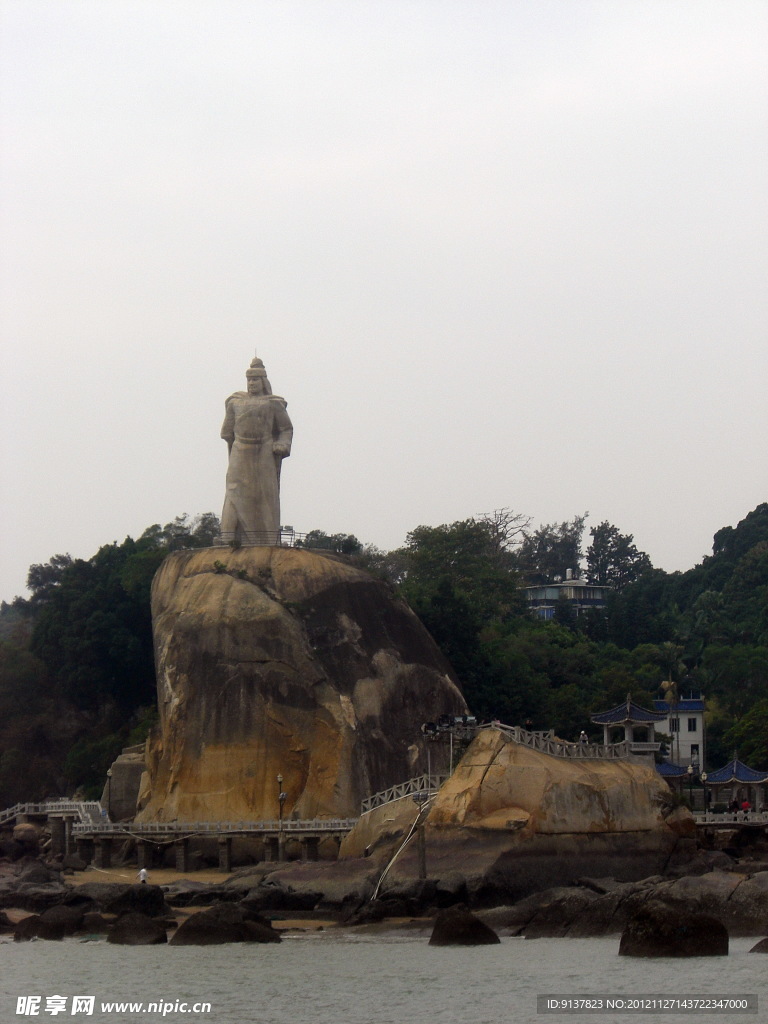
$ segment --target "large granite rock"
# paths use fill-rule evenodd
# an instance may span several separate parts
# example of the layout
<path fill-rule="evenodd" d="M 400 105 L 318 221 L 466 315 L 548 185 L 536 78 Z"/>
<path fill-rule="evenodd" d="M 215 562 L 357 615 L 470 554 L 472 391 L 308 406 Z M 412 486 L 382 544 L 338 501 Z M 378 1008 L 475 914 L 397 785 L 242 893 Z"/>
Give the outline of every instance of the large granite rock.
<path fill-rule="evenodd" d="M 427 770 L 423 744 L 418 743 L 420 724 L 443 713 L 466 714 L 466 707 L 451 669 L 413 612 L 380 581 L 341 558 L 302 549 L 251 547 L 233 550 L 220 548 L 175 552 L 164 561 L 153 583 L 152 605 L 158 679 L 159 733 L 148 745 L 147 771 L 140 800 L 140 820 L 254 820 L 278 817 L 278 774 L 282 774 L 286 817 L 358 816 L 362 798 Z"/>
<path fill-rule="evenodd" d="M 649 903 L 628 922 L 620 939 L 619 955 L 642 957 L 680 957 L 727 956 L 729 948 L 729 935 L 724 925 L 715 918 L 689 911 L 674 910 L 665 904 Z"/>
<path fill-rule="evenodd" d="M 512 902 L 555 885 L 569 885 L 582 876 L 610 876 L 626 882 L 667 870 L 678 859 L 687 859 L 695 853 L 692 815 L 671 812 L 668 788 L 652 768 L 641 763 L 556 757 L 513 741 L 504 731 L 490 727 L 477 735 L 451 778 L 442 786 L 427 817 L 425 831 L 427 874 L 432 879 L 450 878 L 454 890 L 463 876 L 467 900 L 475 906 Z M 342 843 L 341 857 L 358 858 L 368 855 L 378 863 L 387 860 L 417 816 L 419 807 L 407 798 L 367 813 Z M 416 843 L 411 843 L 395 863 L 390 878 L 416 877 L 418 870 Z"/>

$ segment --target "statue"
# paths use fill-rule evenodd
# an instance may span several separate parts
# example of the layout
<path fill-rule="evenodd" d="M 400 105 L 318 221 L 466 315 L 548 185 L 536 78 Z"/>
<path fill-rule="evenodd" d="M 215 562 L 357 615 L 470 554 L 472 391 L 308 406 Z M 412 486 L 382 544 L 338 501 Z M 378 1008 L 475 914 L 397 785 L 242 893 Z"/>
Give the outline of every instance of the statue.
<path fill-rule="evenodd" d="M 228 442 L 229 460 L 226 482 L 226 493 L 221 522 L 221 539 L 223 543 L 248 544 L 271 546 L 280 543 L 280 509 L 279 494 L 281 463 L 290 453 L 293 429 L 286 410 L 287 403 L 283 398 L 273 395 L 262 360 L 254 357 L 246 374 L 248 392 L 234 392 L 225 402 L 225 419 L 220 436 Z"/>

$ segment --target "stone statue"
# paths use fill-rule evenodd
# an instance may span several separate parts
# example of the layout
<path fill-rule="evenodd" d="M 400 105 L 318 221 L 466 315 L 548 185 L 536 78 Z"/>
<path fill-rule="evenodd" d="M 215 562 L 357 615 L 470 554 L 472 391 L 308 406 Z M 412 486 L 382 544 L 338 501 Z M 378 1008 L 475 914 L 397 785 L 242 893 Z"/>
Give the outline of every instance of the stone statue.
<path fill-rule="evenodd" d="M 223 543 L 273 545 L 280 543 L 280 509 L 279 494 L 281 463 L 290 453 L 293 429 L 286 410 L 287 403 L 283 398 L 273 395 L 262 360 L 254 357 L 246 374 L 248 392 L 235 392 L 225 402 L 226 413 L 221 435 L 228 443 L 229 461 L 226 482 L 226 493 L 221 522 L 221 539 Z"/>

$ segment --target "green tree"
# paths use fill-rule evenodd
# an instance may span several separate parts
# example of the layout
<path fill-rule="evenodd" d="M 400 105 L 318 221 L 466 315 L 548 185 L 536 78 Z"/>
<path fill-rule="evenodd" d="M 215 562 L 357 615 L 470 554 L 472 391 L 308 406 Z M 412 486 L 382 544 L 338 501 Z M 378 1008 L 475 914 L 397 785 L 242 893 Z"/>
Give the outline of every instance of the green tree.
<path fill-rule="evenodd" d="M 613 587 L 617 592 L 652 568 L 651 560 L 647 554 L 638 550 L 631 534 L 621 534 L 616 526 L 605 521 L 589 530 L 593 540 L 586 552 L 588 582 Z"/>
<path fill-rule="evenodd" d="M 533 532 L 525 532 L 518 551 L 519 565 L 527 580 L 534 584 L 542 584 L 565 578 L 569 569 L 578 573 L 583 556 L 581 544 L 584 527 L 588 512 L 580 516 L 575 516 L 572 520 L 559 523 L 543 525 Z"/>
<path fill-rule="evenodd" d="M 768 769 L 768 698 L 764 698 L 756 703 L 744 716 L 738 719 L 725 734 L 724 741 L 728 748 L 737 749 L 739 758 L 753 768 L 764 771 Z"/>

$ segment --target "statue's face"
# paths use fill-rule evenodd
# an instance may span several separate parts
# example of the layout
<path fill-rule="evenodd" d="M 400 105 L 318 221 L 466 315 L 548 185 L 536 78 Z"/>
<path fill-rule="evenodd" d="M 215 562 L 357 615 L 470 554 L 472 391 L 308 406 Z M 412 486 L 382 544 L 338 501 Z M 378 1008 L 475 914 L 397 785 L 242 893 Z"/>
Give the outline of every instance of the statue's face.
<path fill-rule="evenodd" d="M 264 378 L 260 377 L 247 377 L 247 390 L 250 395 L 264 395 Z"/>

